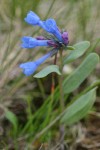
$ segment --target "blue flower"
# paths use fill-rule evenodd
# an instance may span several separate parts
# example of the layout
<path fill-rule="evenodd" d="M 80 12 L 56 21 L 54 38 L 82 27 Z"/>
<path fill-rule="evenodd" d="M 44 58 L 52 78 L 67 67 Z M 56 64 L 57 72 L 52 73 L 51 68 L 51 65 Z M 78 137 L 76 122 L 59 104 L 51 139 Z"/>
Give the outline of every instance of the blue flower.
<path fill-rule="evenodd" d="M 29 76 L 33 74 L 35 72 L 39 65 L 40 65 L 47 59 L 57 53 L 58 50 L 56 49 L 54 49 L 42 57 L 37 60 L 32 62 L 28 62 L 20 64 L 19 67 L 23 69 L 23 73 L 27 76 Z"/>
<path fill-rule="evenodd" d="M 48 43 L 50 40 L 38 40 L 34 38 L 26 36 L 22 38 L 22 42 L 23 42 L 21 46 L 23 47 L 21 48 L 33 48 L 37 46 L 49 46 Z"/>
<path fill-rule="evenodd" d="M 36 63 L 34 62 L 28 62 L 20 64 L 20 66 L 19 67 L 23 69 L 23 73 L 27 76 L 28 76 L 32 75 L 37 68 L 38 67 Z"/>
<path fill-rule="evenodd" d="M 53 34 L 54 36 L 55 34 L 55 36 L 59 41 L 63 41 L 62 36 L 58 28 L 54 19 L 48 19 L 42 23 L 44 24 L 42 25 L 41 25 L 46 31 Z"/>
<path fill-rule="evenodd" d="M 38 14 L 37 16 L 34 12 L 30 11 L 29 13 L 28 11 L 27 17 L 25 19 L 26 22 L 32 25 L 38 25 L 38 24 L 40 20 L 40 17 L 39 19 Z"/>
<path fill-rule="evenodd" d="M 30 11 L 27 15 L 27 17 L 25 19 L 26 22 L 32 25 L 37 25 L 41 27 L 48 32 L 53 34 L 54 36 L 58 38 L 58 40 L 62 42 L 62 37 L 60 32 L 58 28 L 54 19 L 48 19 L 45 21 L 41 21 L 38 15 L 37 16 L 34 12 Z"/>
<path fill-rule="evenodd" d="M 25 19 L 26 22 L 32 25 L 38 25 L 38 26 L 43 28 L 43 29 L 49 33 L 51 33 L 46 36 L 40 36 L 36 38 L 25 36 L 22 38 L 22 48 L 33 48 L 39 46 L 44 46 L 53 47 L 53 50 L 48 53 L 42 57 L 37 60 L 32 62 L 28 62 L 20 64 L 20 68 L 22 68 L 25 75 L 28 76 L 34 73 L 40 64 L 42 64 L 45 60 L 54 55 L 59 51 L 57 50 L 61 50 L 63 48 L 61 47 L 66 47 L 68 44 L 69 43 L 68 34 L 67 32 L 62 32 L 58 27 L 54 19 L 51 19 L 51 18 L 44 21 L 41 20 L 38 15 L 31 11 L 29 11 Z"/>

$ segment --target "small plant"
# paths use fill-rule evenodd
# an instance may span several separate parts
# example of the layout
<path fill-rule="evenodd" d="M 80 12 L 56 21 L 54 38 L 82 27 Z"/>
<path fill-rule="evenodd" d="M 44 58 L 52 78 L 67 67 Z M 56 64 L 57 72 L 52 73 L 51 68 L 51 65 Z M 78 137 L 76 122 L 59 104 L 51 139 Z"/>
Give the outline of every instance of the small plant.
<path fill-rule="evenodd" d="M 99 1 L 77 1 L 73 0 L 63 1 L 59 1 L 53 0 L 49 1 L 39 1 L 41 0 L 22 2 L 24 1 L 12 1 L 8 0 L 6 3 L 5 0 L 1 2 L 0 13 L 0 51 L 0 102 L 0 149 L 72 149 L 76 149 L 92 147 L 96 148 L 98 145 L 98 131 L 98 125 L 97 121 L 99 120 L 99 100 L 98 102 L 100 85 L 99 70 L 99 57 L 97 53 L 99 54 L 99 46 L 100 40 L 98 31 L 99 31 L 98 23 L 100 14 L 98 10 L 99 8 Z M 25 35 L 22 39 L 22 45 L 20 46 L 19 36 Z M 92 126 L 97 130 L 90 131 Z M 27 15 L 27 10 L 33 10 L 34 12 L 30 11 Z M 26 15 L 25 21 L 22 20 Z M 85 133 L 79 131 L 84 131 L 85 127 Z M 90 142 L 87 144 L 88 138 Z M 84 39 L 89 41 L 83 41 Z"/>
<path fill-rule="evenodd" d="M 94 53 L 88 54 L 85 59 L 80 65 L 74 72 L 64 79 L 63 74 L 63 66 L 66 64 L 70 63 L 79 57 L 82 56 L 90 45 L 89 41 L 84 41 L 77 44 L 73 46 L 68 46 L 69 43 L 68 32 L 60 30 L 57 25 L 54 19 L 48 19 L 44 21 L 41 20 L 34 12 L 30 11 L 25 19 L 26 22 L 34 26 L 38 26 L 43 28 L 46 32 L 48 32 L 49 33 L 44 36 L 40 36 L 35 38 L 26 36 L 22 38 L 22 48 L 33 48 L 39 46 L 45 46 L 53 48 L 46 54 L 37 60 L 36 61 L 28 62 L 20 64 L 20 68 L 22 68 L 25 75 L 28 76 L 32 75 L 36 70 L 39 66 L 41 64 L 46 60 L 51 57 L 54 56 L 54 64 L 47 67 L 43 69 L 38 73 L 33 76 L 36 78 L 42 78 L 46 76 L 50 73 L 52 73 L 52 78 L 51 95 L 49 100 L 49 98 L 45 101 L 48 101 L 43 104 L 43 106 L 47 103 L 47 110 L 43 111 L 41 107 L 41 110 L 40 108 L 41 118 L 43 113 L 47 113 L 47 115 L 44 122 L 43 123 L 43 131 L 40 132 L 39 135 L 36 133 L 36 139 L 40 136 L 50 128 L 56 121 L 60 120 L 60 125 L 61 129 L 60 131 L 62 136 L 64 135 L 65 125 L 70 125 L 80 120 L 81 119 L 88 113 L 92 106 L 95 100 L 96 96 L 96 86 L 98 85 L 98 81 L 97 84 L 90 85 L 90 87 L 87 87 L 84 91 L 80 93 L 75 97 L 73 99 L 66 107 L 65 102 L 68 98 L 68 95 L 76 89 L 93 70 L 98 62 L 98 55 Z M 49 123 L 50 121 L 51 114 L 53 110 L 53 106 L 57 100 L 60 100 L 60 115 L 58 110 L 58 117 L 54 120 L 53 121 L 51 117 L 51 123 Z M 55 74 L 56 72 L 59 76 L 59 85 L 55 90 Z M 69 56 L 63 56 L 63 51 L 67 49 L 68 50 L 73 50 L 67 55 Z M 59 51 L 60 66 L 56 66 L 57 60 L 57 55 Z M 29 125 L 28 123 L 25 128 L 24 132 L 28 129 Z M 37 118 L 39 117 L 37 114 L 35 117 L 37 116 Z M 34 115 L 32 119 L 33 121 L 34 119 Z"/>

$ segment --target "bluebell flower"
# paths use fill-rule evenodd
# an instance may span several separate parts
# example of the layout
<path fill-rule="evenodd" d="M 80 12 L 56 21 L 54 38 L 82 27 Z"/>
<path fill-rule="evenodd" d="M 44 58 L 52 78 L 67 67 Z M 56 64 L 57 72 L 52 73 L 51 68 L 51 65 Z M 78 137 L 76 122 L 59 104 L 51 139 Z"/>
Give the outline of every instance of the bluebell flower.
<path fill-rule="evenodd" d="M 57 53 L 58 50 L 56 49 L 54 49 L 48 53 L 37 60 L 32 62 L 28 62 L 20 64 L 20 66 L 19 67 L 23 69 L 23 73 L 27 76 L 29 76 L 33 74 L 35 72 L 39 65 L 40 65 L 47 59 Z"/>
<path fill-rule="evenodd" d="M 69 42 L 68 36 L 68 32 L 62 32 L 58 27 L 54 19 L 51 19 L 51 18 L 44 21 L 42 21 L 38 15 L 31 11 L 27 14 L 27 15 L 25 19 L 26 22 L 32 25 L 38 25 L 38 26 L 43 28 L 43 29 L 49 33 L 48 36 L 40 36 L 35 38 L 27 36 L 24 36 L 22 39 L 22 45 L 20 45 L 24 48 L 33 48 L 39 46 L 44 46 L 53 47 L 53 50 L 49 52 L 45 55 L 37 60 L 32 62 L 28 62 L 20 64 L 20 68 L 22 68 L 25 75 L 27 76 L 31 75 L 35 72 L 39 65 L 41 65 L 45 60 L 54 55 L 59 51 L 57 50 L 61 50 L 63 46 L 64 47 L 68 47 L 67 46 Z"/>
<path fill-rule="evenodd" d="M 54 19 L 48 19 L 42 23 L 44 24 L 42 25 L 41 25 L 46 31 L 53 34 L 59 41 L 63 42 L 62 36 L 61 33 L 58 28 Z"/>
<path fill-rule="evenodd" d="M 39 19 L 38 14 L 37 16 L 34 12 L 30 11 L 31 12 L 28 12 L 27 16 L 24 20 L 28 23 L 32 25 L 38 25 L 38 24 L 40 20 L 40 17 Z"/>
<path fill-rule="evenodd" d="M 33 48 L 39 46 L 48 46 L 48 42 L 51 40 L 38 40 L 35 38 L 30 37 L 26 36 L 25 35 L 22 39 L 22 43 L 23 42 L 21 46 L 23 47 L 21 48 Z"/>
<path fill-rule="evenodd" d="M 56 38 L 57 36 L 58 40 L 62 42 L 62 40 L 63 40 L 60 32 L 54 19 L 48 19 L 45 21 L 40 20 L 39 16 L 34 13 L 35 12 L 30 11 L 27 15 L 27 17 L 25 19 L 26 22 L 32 25 L 37 25 L 41 27 L 48 32 L 54 34 Z"/>

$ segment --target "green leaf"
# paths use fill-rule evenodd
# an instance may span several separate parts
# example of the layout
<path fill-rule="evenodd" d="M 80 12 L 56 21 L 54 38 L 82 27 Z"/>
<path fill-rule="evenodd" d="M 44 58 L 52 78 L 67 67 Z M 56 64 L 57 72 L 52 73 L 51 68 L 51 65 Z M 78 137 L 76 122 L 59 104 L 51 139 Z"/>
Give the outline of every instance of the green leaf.
<path fill-rule="evenodd" d="M 64 89 L 64 93 L 66 93 L 66 94 L 71 92 L 77 88 L 79 87 L 79 86 L 88 76 L 94 69 L 99 61 L 99 57 L 96 53 L 92 53 L 90 54 L 89 54 L 77 69 L 64 80 L 64 84 L 63 85 Z"/>
<path fill-rule="evenodd" d="M 70 50 L 75 50 L 75 47 L 71 46 L 67 46 L 67 49 Z"/>
<path fill-rule="evenodd" d="M 65 113 L 61 120 L 62 123 L 67 123 L 65 124 L 70 125 L 78 121 L 84 117 L 89 111 L 93 105 L 96 98 L 96 88 L 93 89 L 80 97 L 66 109 Z"/>
<path fill-rule="evenodd" d="M 18 121 L 16 115 L 12 112 L 7 109 L 5 112 L 5 116 L 12 124 L 14 128 L 15 133 L 17 130 L 18 125 Z"/>
<path fill-rule="evenodd" d="M 56 65 L 51 65 L 47 67 L 42 70 L 38 73 L 33 76 L 33 77 L 38 78 L 42 78 L 53 72 L 58 73 L 56 74 L 61 75 L 60 70 L 59 72 L 59 67 Z"/>
<path fill-rule="evenodd" d="M 65 56 L 64 63 L 65 65 L 67 62 L 67 64 L 75 60 L 84 54 L 87 49 L 89 48 L 90 44 L 91 43 L 87 41 L 83 41 L 83 42 L 78 43 L 73 46 L 74 48 L 74 50 L 70 52 L 70 53 L 66 58 Z"/>

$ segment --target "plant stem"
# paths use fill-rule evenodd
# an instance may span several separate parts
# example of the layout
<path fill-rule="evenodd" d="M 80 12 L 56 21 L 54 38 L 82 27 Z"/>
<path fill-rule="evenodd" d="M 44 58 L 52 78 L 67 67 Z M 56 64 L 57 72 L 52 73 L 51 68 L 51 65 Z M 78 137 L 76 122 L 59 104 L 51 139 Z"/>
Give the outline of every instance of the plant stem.
<path fill-rule="evenodd" d="M 47 119 L 46 118 L 47 122 L 48 124 L 48 119 L 50 122 L 50 117 L 52 110 L 52 105 L 54 100 L 54 96 L 55 84 L 55 73 L 53 71 L 52 75 L 52 79 L 51 88 L 51 98 L 50 105 L 49 105 Z M 54 64 L 56 64 L 57 56 L 57 55 L 56 53 L 54 60 Z"/>
<path fill-rule="evenodd" d="M 53 96 L 54 97 L 55 84 L 55 73 L 53 71 L 52 76 L 52 82 L 51 89 L 51 93 Z M 57 58 L 57 54 L 55 54 L 54 63 L 55 66 L 56 64 Z"/>
<path fill-rule="evenodd" d="M 63 50 L 61 49 L 59 50 L 60 56 L 60 66 L 61 76 L 59 76 L 59 81 L 60 95 L 60 104 L 61 114 L 63 112 L 64 108 L 64 99 L 63 86 L 63 59 L 62 54 Z M 63 131 L 65 131 L 65 127 L 64 124 L 61 124 L 60 127 L 60 142 L 63 143 L 64 141 L 65 132 Z M 64 148 L 64 147 L 63 146 L 63 148 Z"/>
<path fill-rule="evenodd" d="M 62 54 L 62 50 L 63 49 L 59 50 L 60 56 L 60 71 L 62 75 L 60 76 L 59 77 L 59 81 L 60 95 L 60 100 L 61 112 L 64 110 L 64 99 L 63 86 L 63 72 L 62 74 L 63 70 L 63 61 Z"/>
<path fill-rule="evenodd" d="M 54 100 L 54 96 L 55 84 L 55 73 L 52 73 L 52 78 L 51 91 L 51 100 L 49 104 L 47 117 L 46 118 L 44 122 L 44 126 L 48 124 L 49 121 L 50 123 L 50 117 L 52 110 L 52 105 Z M 55 54 L 54 63 L 55 64 L 56 64 L 57 58 L 57 54 Z"/>

